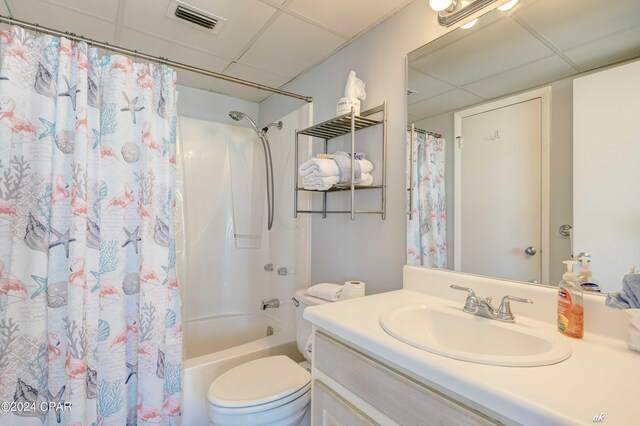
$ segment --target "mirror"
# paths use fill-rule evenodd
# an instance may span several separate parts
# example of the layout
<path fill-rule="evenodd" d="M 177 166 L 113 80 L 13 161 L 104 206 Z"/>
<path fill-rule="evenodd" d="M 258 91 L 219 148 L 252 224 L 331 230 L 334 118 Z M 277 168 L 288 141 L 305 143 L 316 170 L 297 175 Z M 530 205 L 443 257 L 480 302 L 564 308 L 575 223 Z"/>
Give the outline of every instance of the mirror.
<path fill-rule="evenodd" d="M 640 261 L 640 202 L 636 199 L 640 180 L 640 60 L 640 1 L 622 0 L 612 3 L 597 0 L 522 0 L 510 11 L 494 10 L 482 16 L 473 28 L 455 30 L 408 54 L 407 203 L 407 263 L 533 283 L 557 285 L 565 269 L 562 260 L 585 258 L 602 293 L 620 289 L 623 276 Z"/>

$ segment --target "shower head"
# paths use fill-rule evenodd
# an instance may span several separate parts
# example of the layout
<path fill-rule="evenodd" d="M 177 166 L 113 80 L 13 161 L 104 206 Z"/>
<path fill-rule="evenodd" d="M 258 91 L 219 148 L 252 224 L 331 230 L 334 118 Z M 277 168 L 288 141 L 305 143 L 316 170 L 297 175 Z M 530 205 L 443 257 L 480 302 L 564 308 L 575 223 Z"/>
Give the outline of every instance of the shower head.
<path fill-rule="evenodd" d="M 240 121 L 247 116 L 246 114 L 238 111 L 230 111 L 229 114 L 230 118 L 231 118 L 236 121 Z"/>
<path fill-rule="evenodd" d="M 236 121 L 240 121 L 245 118 L 248 122 L 249 121 L 256 133 L 260 134 L 260 132 L 255 122 L 245 113 L 238 111 L 230 111 L 229 113 L 229 117 Z"/>

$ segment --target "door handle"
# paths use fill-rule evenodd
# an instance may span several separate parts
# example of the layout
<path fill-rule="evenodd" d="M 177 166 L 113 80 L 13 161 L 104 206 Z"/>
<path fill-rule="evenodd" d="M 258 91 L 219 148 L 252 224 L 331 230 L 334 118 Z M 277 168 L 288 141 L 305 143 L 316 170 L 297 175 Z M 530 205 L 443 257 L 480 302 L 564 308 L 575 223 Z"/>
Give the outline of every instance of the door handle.
<path fill-rule="evenodd" d="M 524 250 L 525 254 L 529 255 L 530 256 L 534 256 L 537 252 L 537 251 L 534 247 L 530 246 Z"/>

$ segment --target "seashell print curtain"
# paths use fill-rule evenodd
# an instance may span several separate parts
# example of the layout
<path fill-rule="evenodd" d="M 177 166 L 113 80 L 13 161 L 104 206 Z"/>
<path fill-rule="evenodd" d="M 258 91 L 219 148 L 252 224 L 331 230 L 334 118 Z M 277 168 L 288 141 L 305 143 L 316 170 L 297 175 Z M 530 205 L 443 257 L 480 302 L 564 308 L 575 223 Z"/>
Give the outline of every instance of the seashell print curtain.
<path fill-rule="evenodd" d="M 62 38 L 30 34 L 17 26 L 0 33 L 0 401 L 14 401 L 19 411 L 0 412 L 0 424 L 23 424 L 110 425 L 179 424 L 181 410 L 182 354 L 180 302 L 176 276 L 174 226 L 176 167 L 176 100 L 175 73 L 165 66 L 135 63 L 123 56 L 99 56 L 96 49 Z"/>
<path fill-rule="evenodd" d="M 414 132 L 414 138 L 411 142 L 411 132 L 407 131 L 407 159 L 411 158 L 409 150 L 413 149 L 413 163 L 409 166 L 413 168 L 413 181 L 410 185 L 414 195 L 412 209 L 413 219 L 407 221 L 407 264 L 427 266 L 437 268 L 447 268 L 445 174 L 445 140 L 420 132 Z M 407 169 L 407 183 L 409 179 L 409 169 Z"/>

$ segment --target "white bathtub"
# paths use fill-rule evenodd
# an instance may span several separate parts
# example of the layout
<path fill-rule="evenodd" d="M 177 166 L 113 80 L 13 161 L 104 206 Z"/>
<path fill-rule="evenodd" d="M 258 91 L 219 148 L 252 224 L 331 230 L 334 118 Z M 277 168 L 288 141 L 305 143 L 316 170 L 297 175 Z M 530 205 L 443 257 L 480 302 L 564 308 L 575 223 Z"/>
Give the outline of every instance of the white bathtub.
<path fill-rule="evenodd" d="M 259 358 L 274 355 L 285 355 L 297 361 L 302 361 L 303 357 L 297 350 L 294 329 L 265 315 L 255 314 L 236 314 L 209 317 L 186 322 L 185 345 L 186 355 L 184 381 L 183 425 L 188 426 L 208 425 L 206 398 L 207 391 L 212 381 L 226 371 L 240 364 Z M 267 327 L 273 328 L 273 335 L 267 336 Z"/>

